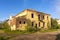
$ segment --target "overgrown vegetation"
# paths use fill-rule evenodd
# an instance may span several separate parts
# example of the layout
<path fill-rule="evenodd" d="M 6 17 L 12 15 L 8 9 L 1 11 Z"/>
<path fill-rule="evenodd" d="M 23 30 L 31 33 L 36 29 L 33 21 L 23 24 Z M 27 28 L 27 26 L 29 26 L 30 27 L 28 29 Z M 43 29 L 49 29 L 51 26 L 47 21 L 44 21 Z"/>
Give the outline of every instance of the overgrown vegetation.
<path fill-rule="evenodd" d="M 10 27 L 7 22 L 7 20 L 1 23 L 0 24 L 0 29 L 10 29 Z"/>
<path fill-rule="evenodd" d="M 31 22 L 28 18 L 27 22 L 28 24 L 26 28 L 28 29 L 23 31 L 22 30 L 18 30 L 12 31 L 11 32 L 10 27 L 7 22 L 8 21 L 5 21 L 1 23 L 0 24 L 0 29 L 4 31 L 5 33 L 14 34 L 25 34 L 37 32 L 37 31 L 42 32 L 46 32 L 55 31 L 53 30 L 57 31 L 55 30 L 60 28 L 60 24 L 59 26 L 56 20 L 52 18 L 51 21 L 51 28 L 47 30 L 36 29 L 36 28 L 31 26 Z M 49 26 L 49 25 L 48 24 L 48 26 Z"/>
<path fill-rule="evenodd" d="M 28 23 L 26 28 L 27 30 L 27 32 L 37 32 L 39 29 L 34 26 L 34 28 L 32 25 L 30 20 L 28 19 L 27 18 L 27 23 Z"/>
<path fill-rule="evenodd" d="M 57 29 L 49 29 L 47 30 L 41 30 L 38 32 L 44 32 L 42 33 L 47 32 L 53 32 L 59 30 Z"/>
<path fill-rule="evenodd" d="M 60 28 L 60 24 L 59 26 L 56 20 L 56 19 L 51 18 L 51 29 L 59 29 Z"/>
<path fill-rule="evenodd" d="M 7 40 L 13 38 L 12 36 L 0 36 L 0 40 Z"/>

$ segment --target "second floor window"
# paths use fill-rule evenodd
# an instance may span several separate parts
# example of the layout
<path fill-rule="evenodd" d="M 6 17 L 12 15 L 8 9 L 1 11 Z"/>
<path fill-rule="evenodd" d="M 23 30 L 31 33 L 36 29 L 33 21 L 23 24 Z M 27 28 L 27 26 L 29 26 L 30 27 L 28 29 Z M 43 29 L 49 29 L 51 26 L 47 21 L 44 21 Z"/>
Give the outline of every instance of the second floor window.
<path fill-rule="evenodd" d="M 38 19 L 40 20 L 40 15 L 38 15 Z"/>
<path fill-rule="evenodd" d="M 47 15 L 47 19 L 48 21 L 48 17 Z"/>
<path fill-rule="evenodd" d="M 43 14 L 43 18 L 44 20 L 44 16 Z"/>
<path fill-rule="evenodd" d="M 44 15 L 43 14 L 41 20 L 45 19 L 44 18 Z"/>
<path fill-rule="evenodd" d="M 32 13 L 31 15 L 32 19 L 34 16 Z"/>

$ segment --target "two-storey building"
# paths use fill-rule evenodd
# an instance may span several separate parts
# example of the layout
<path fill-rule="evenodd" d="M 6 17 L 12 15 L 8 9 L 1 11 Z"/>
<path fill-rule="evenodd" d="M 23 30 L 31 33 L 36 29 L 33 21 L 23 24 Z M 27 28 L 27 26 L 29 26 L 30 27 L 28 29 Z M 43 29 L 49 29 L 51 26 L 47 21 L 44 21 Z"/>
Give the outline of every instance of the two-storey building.
<path fill-rule="evenodd" d="M 10 16 L 10 18 L 8 22 L 11 27 L 11 30 L 26 30 L 26 27 L 38 28 L 47 29 L 51 27 L 51 18 L 50 14 L 46 14 L 42 12 L 34 11 L 36 10 L 27 9 L 21 12 L 15 16 Z"/>

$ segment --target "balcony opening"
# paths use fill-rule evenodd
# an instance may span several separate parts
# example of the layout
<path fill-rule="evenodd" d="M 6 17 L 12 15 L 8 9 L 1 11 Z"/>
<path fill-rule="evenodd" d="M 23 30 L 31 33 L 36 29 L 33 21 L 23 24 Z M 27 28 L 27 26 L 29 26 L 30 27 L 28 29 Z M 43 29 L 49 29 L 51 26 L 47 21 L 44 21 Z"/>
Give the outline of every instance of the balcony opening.
<path fill-rule="evenodd" d="M 43 18 L 44 20 L 44 16 L 43 14 Z"/>

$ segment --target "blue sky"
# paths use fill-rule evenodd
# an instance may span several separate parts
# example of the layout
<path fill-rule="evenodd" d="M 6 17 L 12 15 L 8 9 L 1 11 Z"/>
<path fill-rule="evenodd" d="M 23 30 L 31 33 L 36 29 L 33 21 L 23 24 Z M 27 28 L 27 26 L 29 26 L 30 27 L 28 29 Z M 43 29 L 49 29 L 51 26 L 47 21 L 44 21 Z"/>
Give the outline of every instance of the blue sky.
<path fill-rule="evenodd" d="M 0 21 L 2 21 L 8 19 L 10 15 L 14 15 L 13 16 L 17 14 L 25 9 L 31 9 L 35 10 L 49 14 L 51 14 L 51 17 L 60 19 L 60 0 L 0 0 Z"/>

